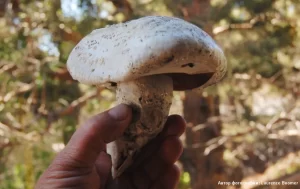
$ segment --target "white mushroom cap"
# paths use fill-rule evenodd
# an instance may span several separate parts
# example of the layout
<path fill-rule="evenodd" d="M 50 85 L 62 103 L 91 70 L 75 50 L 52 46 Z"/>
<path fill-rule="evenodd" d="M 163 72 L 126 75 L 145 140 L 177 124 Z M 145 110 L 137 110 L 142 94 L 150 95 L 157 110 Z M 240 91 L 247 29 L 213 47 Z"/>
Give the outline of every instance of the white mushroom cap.
<path fill-rule="evenodd" d="M 95 30 L 90 34 L 81 40 L 71 53 L 67 62 L 67 67 L 73 78 L 84 84 L 89 84 L 100 85 L 108 83 L 116 83 L 133 80 L 145 76 L 160 74 L 168 74 L 173 78 L 174 86 L 174 90 L 185 90 L 208 86 L 217 82 L 224 76 L 226 69 L 226 59 L 222 51 L 212 38 L 206 33 L 196 26 L 178 18 L 157 16 L 149 16 L 134 20 L 120 24 L 109 26 L 105 28 Z"/>

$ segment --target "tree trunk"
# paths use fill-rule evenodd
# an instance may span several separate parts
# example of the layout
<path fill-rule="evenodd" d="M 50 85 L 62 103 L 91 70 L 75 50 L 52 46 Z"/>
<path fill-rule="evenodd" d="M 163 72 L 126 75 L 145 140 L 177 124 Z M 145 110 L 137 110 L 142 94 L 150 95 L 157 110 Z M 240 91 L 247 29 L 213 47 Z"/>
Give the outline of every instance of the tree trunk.
<path fill-rule="evenodd" d="M 218 183 L 218 181 L 226 181 L 224 168 L 223 155 L 224 147 L 221 145 L 214 148 L 211 146 L 206 146 L 205 143 L 221 135 L 221 123 L 219 117 L 219 100 L 218 96 L 212 96 L 204 97 L 199 93 L 188 91 L 183 102 L 184 108 L 184 116 L 187 122 L 186 140 L 185 142 L 186 146 L 181 161 L 185 170 L 190 173 L 192 189 L 213 189 L 222 187 Z"/>
<path fill-rule="evenodd" d="M 8 0 L 1 0 L 0 3 L 0 17 L 3 17 L 5 14 L 7 6 Z"/>
<path fill-rule="evenodd" d="M 209 151 L 210 147 L 204 145 L 205 143 L 221 135 L 221 123 L 219 117 L 219 99 L 217 95 L 204 97 L 201 93 L 197 93 L 192 91 L 185 92 L 185 99 L 183 100 L 184 114 L 188 126 L 185 134 L 186 146 L 181 161 L 185 171 L 189 172 L 191 179 L 191 185 L 193 189 L 211 189 L 222 188 L 222 186 L 217 184 L 220 181 L 226 181 L 223 158 L 224 146 L 221 145 L 217 147 L 213 148 Z M 212 23 L 209 23 L 210 11 L 210 0 L 194 0 L 187 8 L 188 21 L 195 23 L 208 33 L 212 35 Z"/>

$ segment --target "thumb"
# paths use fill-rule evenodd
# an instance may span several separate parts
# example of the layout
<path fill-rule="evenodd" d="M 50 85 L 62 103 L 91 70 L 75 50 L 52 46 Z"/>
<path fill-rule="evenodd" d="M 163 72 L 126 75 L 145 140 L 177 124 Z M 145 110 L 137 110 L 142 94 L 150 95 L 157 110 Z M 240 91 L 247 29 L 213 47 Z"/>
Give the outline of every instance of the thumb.
<path fill-rule="evenodd" d="M 80 166 L 92 166 L 95 162 L 101 151 L 105 151 L 106 144 L 116 139 L 121 136 L 130 123 L 132 117 L 132 113 L 131 109 L 126 105 L 122 104 L 117 106 L 112 109 L 102 113 L 95 116 L 90 119 L 76 131 L 70 140 L 65 149 L 61 152 L 60 156 L 59 161 L 67 161 L 80 164 Z"/>

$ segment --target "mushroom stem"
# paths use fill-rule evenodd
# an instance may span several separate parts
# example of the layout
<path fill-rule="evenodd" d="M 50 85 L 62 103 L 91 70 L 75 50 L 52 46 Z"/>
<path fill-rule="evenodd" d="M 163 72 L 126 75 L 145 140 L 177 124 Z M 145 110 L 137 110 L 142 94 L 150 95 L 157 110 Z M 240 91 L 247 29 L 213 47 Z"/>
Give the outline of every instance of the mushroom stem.
<path fill-rule="evenodd" d="M 153 76 L 148 76 L 132 81 L 122 83 L 118 83 L 116 96 L 118 104 L 122 103 L 130 105 L 133 109 L 133 120 L 130 126 L 126 130 L 123 136 L 115 141 L 107 145 L 107 152 L 112 156 L 112 174 L 114 179 L 119 176 L 132 164 L 133 158 L 145 144 L 155 137 L 161 132 L 167 119 L 172 101 L 173 85 L 172 78 L 164 75 L 155 75 Z"/>

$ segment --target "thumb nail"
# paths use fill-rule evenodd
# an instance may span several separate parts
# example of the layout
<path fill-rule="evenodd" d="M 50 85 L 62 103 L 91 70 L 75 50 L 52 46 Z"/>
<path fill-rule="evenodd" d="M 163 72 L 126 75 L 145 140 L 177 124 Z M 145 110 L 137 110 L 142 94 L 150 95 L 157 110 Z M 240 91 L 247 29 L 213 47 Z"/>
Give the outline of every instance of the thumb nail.
<path fill-rule="evenodd" d="M 126 119 L 129 115 L 131 110 L 129 106 L 122 104 L 119 105 L 109 110 L 108 113 L 111 117 L 117 121 L 122 121 Z"/>

